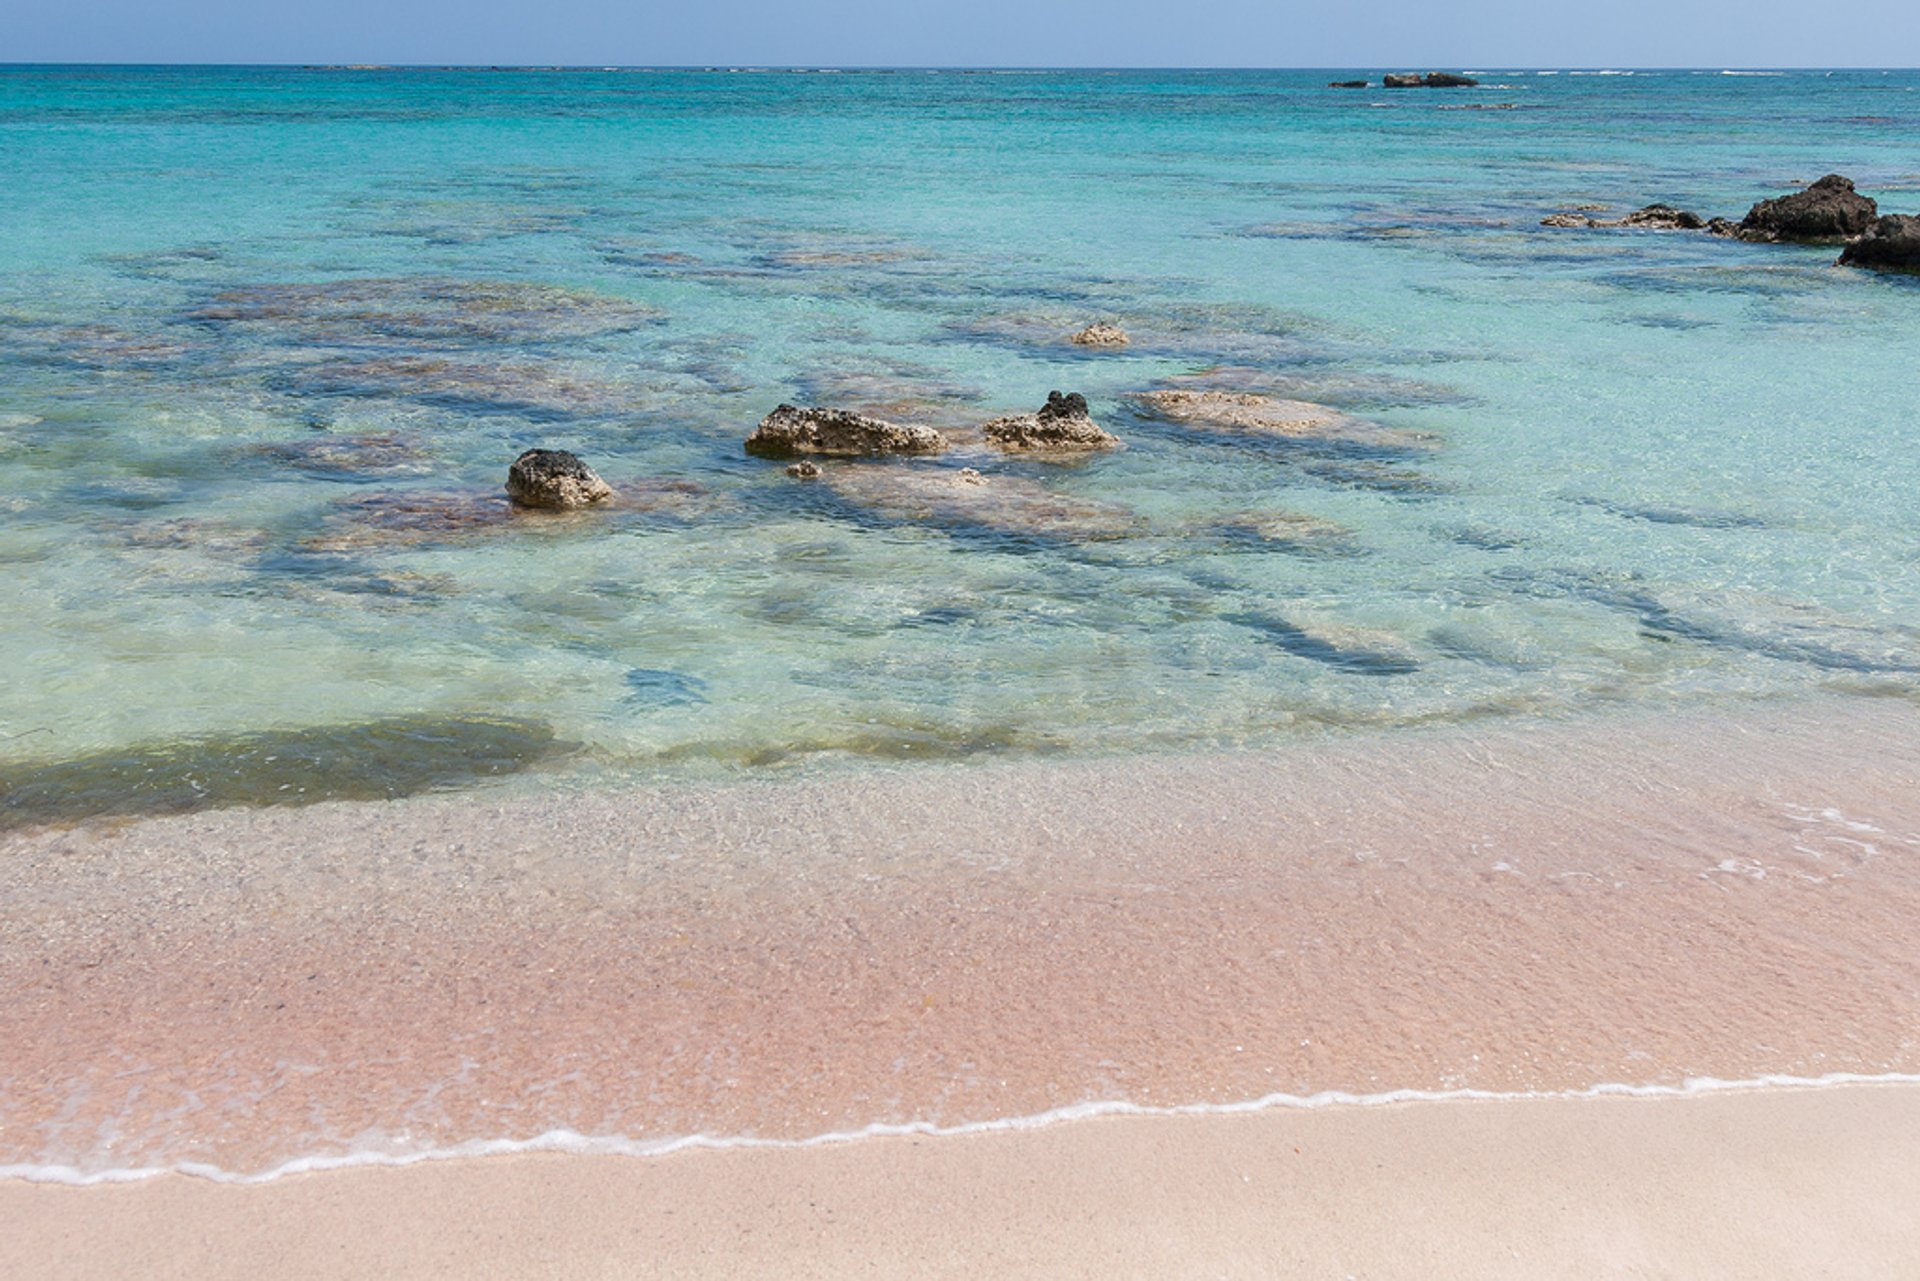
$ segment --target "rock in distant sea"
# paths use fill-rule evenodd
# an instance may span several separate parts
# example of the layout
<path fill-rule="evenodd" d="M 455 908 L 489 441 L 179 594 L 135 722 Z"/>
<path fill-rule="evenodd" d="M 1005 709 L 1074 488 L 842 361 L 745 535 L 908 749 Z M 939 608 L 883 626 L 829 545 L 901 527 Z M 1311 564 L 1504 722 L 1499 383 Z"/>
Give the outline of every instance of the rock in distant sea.
<path fill-rule="evenodd" d="M 1096 322 L 1071 335 L 1069 341 L 1077 345 L 1095 347 L 1114 347 L 1127 346 L 1130 340 L 1127 333 L 1117 325 L 1103 322 Z"/>
<path fill-rule="evenodd" d="M 1432 88 L 1477 87 L 1479 82 L 1472 78 L 1454 73 L 1440 72 L 1428 72 L 1423 75 L 1418 73 L 1388 73 L 1383 82 L 1386 88 L 1408 88 L 1427 87 Z"/>
<path fill-rule="evenodd" d="M 1920 217 L 1905 215 L 1889 215 L 1879 218 L 1861 238 L 1847 245 L 1838 260 L 1840 264 L 1886 270 L 1920 271 Z"/>
<path fill-rule="evenodd" d="M 1656 203 L 1616 219 L 1597 218 L 1586 213 L 1574 212 L 1556 213 L 1542 220 L 1541 226 L 1563 228 L 1632 228 L 1654 230 L 1698 230 L 1707 227 L 1707 222 L 1695 213 Z"/>
<path fill-rule="evenodd" d="M 1329 82 L 1328 87 L 1344 89 L 1364 89 L 1370 87 L 1370 82 L 1366 80 L 1345 80 Z"/>
<path fill-rule="evenodd" d="M 1731 233 L 1737 238 L 1750 241 L 1837 241 L 1864 234 L 1877 216 L 1876 201 L 1856 193 L 1853 181 L 1836 174 L 1828 174 L 1803 191 L 1758 202 Z"/>
<path fill-rule="evenodd" d="M 784 458 L 815 454 L 853 457 L 890 454 L 928 454 L 942 452 L 948 446 L 944 437 L 934 428 L 913 424 L 896 424 L 845 410 L 826 408 L 801 408 L 783 403 L 764 419 L 744 443 L 745 452 L 763 457 Z"/>
<path fill-rule="evenodd" d="M 583 507 L 609 498 L 613 492 L 611 487 L 571 452 L 560 450 L 532 449 L 519 456 L 510 467 L 506 484 L 507 495 L 517 505 L 534 508 L 569 509 Z"/>
<path fill-rule="evenodd" d="M 1052 390 L 1045 405 L 1034 413 L 1000 418 L 985 424 L 983 432 L 989 442 L 1003 449 L 1015 451 L 1055 451 L 1111 448 L 1119 444 L 1118 438 L 1102 429 L 1091 419 L 1085 397 L 1078 393 L 1065 394 Z"/>

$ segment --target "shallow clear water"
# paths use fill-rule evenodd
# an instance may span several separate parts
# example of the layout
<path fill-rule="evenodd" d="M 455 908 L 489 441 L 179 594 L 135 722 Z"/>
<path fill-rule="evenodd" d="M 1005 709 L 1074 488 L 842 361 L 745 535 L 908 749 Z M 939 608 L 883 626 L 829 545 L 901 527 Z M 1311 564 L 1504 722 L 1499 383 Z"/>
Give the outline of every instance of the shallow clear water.
<path fill-rule="evenodd" d="M 1920 684 L 1920 510 L 1914 502 L 1920 282 L 1832 268 L 1834 249 L 1747 245 L 1685 234 L 1549 231 L 1538 219 L 1566 205 L 1670 203 L 1736 218 L 1752 201 L 1838 169 L 1893 211 L 1920 209 L 1920 73 L 1489 75 L 1477 92 L 1333 92 L 1326 73 L 487 73 L 0 69 L 0 559 L 6 566 L 0 756 L 16 769 L 96 760 L 104 788 L 162 758 L 232 760 L 235 736 L 418 721 L 426 739 L 477 716 L 537 726 L 545 774 L 609 780 L 800 761 L 1260 744 L 1328 725 L 1383 726 L 1833 689 L 1909 693 Z M 1081 391 L 1128 448 L 1072 467 L 962 452 L 914 467 L 972 467 L 1076 501 L 1073 520 L 1034 530 L 852 497 L 744 455 L 739 442 L 778 402 L 872 406 L 951 428 L 1037 405 L 1051 388 Z M 1212 437 L 1137 414 L 1128 394 L 1192 380 L 1328 403 L 1420 439 L 1289 445 Z M 506 463 L 531 445 L 573 448 L 634 500 L 622 510 L 561 519 L 494 519 Z M 1133 332 L 1124 352 L 1075 349 L 1064 335 L 1103 318 Z"/>

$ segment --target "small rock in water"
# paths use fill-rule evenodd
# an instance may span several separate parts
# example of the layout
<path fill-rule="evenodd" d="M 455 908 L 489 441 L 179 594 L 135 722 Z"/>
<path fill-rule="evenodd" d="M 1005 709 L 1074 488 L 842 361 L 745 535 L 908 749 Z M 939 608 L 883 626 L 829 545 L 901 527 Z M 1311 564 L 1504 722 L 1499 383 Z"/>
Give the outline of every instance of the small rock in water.
<path fill-rule="evenodd" d="M 1101 322 L 1096 322 L 1071 335 L 1069 341 L 1076 345 L 1105 348 L 1127 346 L 1130 340 L 1127 333 L 1117 325 Z"/>
<path fill-rule="evenodd" d="M 747 453 L 763 457 L 788 458 L 808 454 L 855 456 L 938 453 L 944 451 L 948 443 L 937 430 L 923 425 L 893 423 L 845 410 L 826 408 L 801 408 L 783 403 L 764 419 L 743 444 Z"/>
<path fill-rule="evenodd" d="M 506 487 L 510 499 L 520 506 L 551 509 L 575 509 L 601 501 L 613 495 L 612 488 L 575 455 L 565 450 L 531 449 L 522 454 L 510 467 Z"/>
<path fill-rule="evenodd" d="M 1695 213 L 1656 203 L 1616 219 L 1599 218 L 1580 212 L 1555 213 L 1542 220 L 1541 225 L 1546 227 L 1594 229 L 1605 228 L 1627 228 L 1651 230 L 1701 230 L 1709 224 Z"/>
<path fill-rule="evenodd" d="M 818 479 L 822 474 L 822 469 L 818 464 L 808 460 L 803 460 L 789 465 L 785 470 L 787 475 L 796 479 L 807 480 Z"/>
<path fill-rule="evenodd" d="M 1370 87 L 1370 81 L 1362 79 L 1363 80 L 1346 80 L 1329 82 L 1328 87 L 1342 89 L 1364 89 Z"/>
<path fill-rule="evenodd" d="M 1427 87 L 1432 88 L 1477 87 L 1479 82 L 1471 77 L 1445 72 L 1430 72 L 1423 75 L 1419 73 L 1388 73 L 1383 81 L 1385 88 L 1408 88 Z"/>
<path fill-rule="evenodd" d="M 982 430 L 990 443 L 1008 451 L 1057 451 L 1113 448 L 1121 442 L 1092 421 L 1084 395 L 1077 393 L 1064 394 L 1052 390 L 1045 405 L 1034 413 L 1000 418 L 987 423 Z"/>
<path fill-rule="evenodd" d="M 1864 234 L 1877 218 L 1877 202 L 1856 192 L 1852 180 L 1830 173 L 1803 191 L 1756 203 L 1732 233 L 1738 239 L 1761 242 L 1790 241 L 1837 241 Z"/>
<path fill-rule="evenodd" d="M 1878 219 L 1864 236 L 1848 245 L 1839 257 L 1838 264 L 1894 271 L 1920 271 L 1920 217 L 1905 215 L 1889 215 Z"/>

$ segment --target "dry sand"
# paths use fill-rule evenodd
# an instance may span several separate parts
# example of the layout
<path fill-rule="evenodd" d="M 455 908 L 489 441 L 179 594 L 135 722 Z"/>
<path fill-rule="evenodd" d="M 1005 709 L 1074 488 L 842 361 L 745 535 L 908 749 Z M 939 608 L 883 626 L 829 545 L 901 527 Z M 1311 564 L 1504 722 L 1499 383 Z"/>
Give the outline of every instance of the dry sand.
<path fill-rule="evenodd" d="M 301 1175 L 243 1188 L 170 1175 L 142 1184 L 80 1188 L 0 1182 L 0 1276 L 11 1278 L 219 1278 L 971 1277 L 1744 1278 L 1914 1278 L 1920 1269 L 1920 1086 L 1883 1085 L 1694 1096 L 1424 1103 L 1218 1116 L 1105 1118 L 1025 1131 L 926 1139 L 879 1139 L 807 1148 L 690 1151 L 663 1157 L 505 1156 Z"/>

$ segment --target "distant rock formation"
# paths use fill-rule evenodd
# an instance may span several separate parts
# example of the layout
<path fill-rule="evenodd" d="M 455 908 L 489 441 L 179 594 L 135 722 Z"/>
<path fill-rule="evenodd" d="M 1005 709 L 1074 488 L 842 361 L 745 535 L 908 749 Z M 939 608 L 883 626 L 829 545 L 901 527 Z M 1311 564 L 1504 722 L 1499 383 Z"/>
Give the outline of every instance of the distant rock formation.
<path fill-rule="evenodd" d="M 1839 264 L 1884 270 L 1907 271 L 1920 271 L 1920 217 L 1905 215 L 1888 215 L 1877 219 L 1862 237 L 1847 245 L 1838 260 Z"/>
<path fill-rule="evenodd" d="M 783 403 L 764 419 L 743 444 L 747 453 L 763 457 L 786 458 L 815 454 L 853 457 L 890 454 L 927 454 L 943 452 L 948 445 L 944 437 L 933 428 L 920 425 L 892 423 L 845 410 L 826 408 L 801 408 Z"/>
<path fill-rule="evenodd" d="M 1094 347 L 1119 347 L 1129 345 L 1129 335 L 1119 326 L 1103 322 L 1096 322 L 1071 335 L 1069 341 L 1076 345 Z"/>
<path fill-rule="evenodd" d="M 1554 214 L 1542 220 L 1541 226 L 1561 228 L 1632 228 L 1654 230 L 1701 230 L 1709 224 L 1697 214 L 1656 203 L 1616 219 L 1598 218 L 1582 212 L 1563 212 Z"/>
<path fill-rule="evenodd" d="M 1111 448 L 1119 444 L 1119 439 L 1092 422 L 1085 397 L 1078 393 L 1065 394 L 1052 390 L 1045 405 L 1034 413 L 1000 418 L 987 423 L 982 430 L 987 440 L 1002 449 L 1013 451 L 1055 451 Z"/>
<path fill-rule="evenodd" d="M 523 453 L 511 464 L 505 488 L 513 503 L 526 507 L 553 509 L 571 509 L 584 507 L 611 497 L 613 489 L 575 455 L 565 450 L 532 449 Z"/>
<path fill-rule="evenodd" d="M 1436 88 L 1477 87 L 1479 83 L 1476 79 L 1455 73 L 1439 72 L 1422 73 L 1388 73 L 1383 80 L 1385 88 Z"/>
<path fill-rule="evenodd" d="M 1737 239 L 1759 242 L 1798 241 L 1839 241 L 1864 234 L 1877 217 L 1876 201 L 1858 194 L 1851 179 L 1831 173 L 1800 192 L 1758 202 L 1731 233 Z"/>
<path fill-rule="evenodd" d="M 1366 80 L 1344 80 L 1329 82 L 1328 88 L 1351 89 L 1364 89 L 1370 87 L 1370 82 Z"/>

